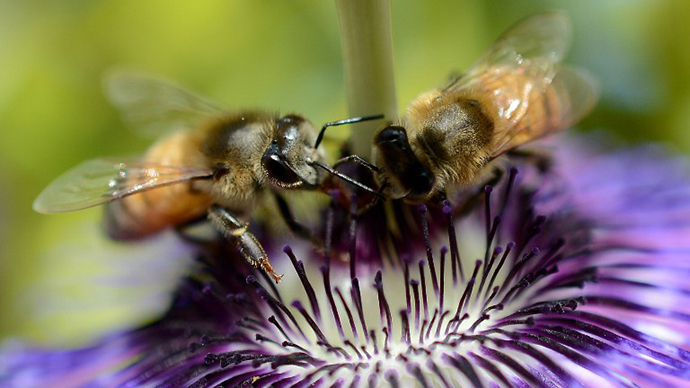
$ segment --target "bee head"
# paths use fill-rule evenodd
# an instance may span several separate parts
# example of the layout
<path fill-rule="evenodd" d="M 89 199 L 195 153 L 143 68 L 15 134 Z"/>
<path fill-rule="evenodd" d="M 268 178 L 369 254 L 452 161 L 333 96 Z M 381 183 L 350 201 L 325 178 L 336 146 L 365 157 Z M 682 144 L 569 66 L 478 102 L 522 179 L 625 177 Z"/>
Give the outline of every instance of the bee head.
<path fill-rule="evenodd" d="M 376 175 L 377 182 L 380 186 L 385 187 L 384 195 L 392 199 L 403 198 L 413 201 L 422 200 L 428 196 L 434 188 L 435 179 L 434 175 L 429 168 L 422 164 L 411 149 L 405 128 L 395 125 L 390 125 L 380 130 L 375 136 L 374 141 L 376 152 L 376 164 L 382 168 Z"/>
<path fill-rule="evenodd" d="M 314 130 L 312 124 L 303 117 L 292 114 L 280 118 L 276 121 L 271 142 L 263 154 L 261 163 L 264 170 L 273 184 L 282 188 L 295 188 L 312 189 L 317 187 L 319 183 L 319 174 L 310 161 L 320 159 L 320 155 L 312 147 L 314 140 Z"/>

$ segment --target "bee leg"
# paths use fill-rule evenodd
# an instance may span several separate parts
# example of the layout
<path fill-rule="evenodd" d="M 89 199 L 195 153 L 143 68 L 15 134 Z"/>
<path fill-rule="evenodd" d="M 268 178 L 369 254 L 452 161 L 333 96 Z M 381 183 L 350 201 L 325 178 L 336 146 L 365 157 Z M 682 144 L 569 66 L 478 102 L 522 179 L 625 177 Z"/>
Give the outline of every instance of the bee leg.
<path fill-rule="evenodd" d="M 366 213 L 370 210 L 375 206 L 378 205 L 384 196 L 383 197 L 383 192 L 387 186 L 388 185 L 384 183 L 378 191 L 378 195 L 373 197 L 373 199 L 367 204 L 361 208 L 357 210 L 356 214 L 355 212 L 356 217 L 360 217 L 362 215 Z"/>
<path fill-rule="evenodd" d="M 292 213 L 286 200 L 277 192 L 273 192 L 281 215 L 289 229 L 298 237 L 311 242 L 313 244 L 318 248 L 323 248 L 323 243 L 319 238 L 315 236 L 311 230 L 297 221 Z"/>
<path fill-rule="evenodd" d="M 332 167 L 334 169 L 342 163 L 351 162 L 357 163 L 363 166 L 372 172 L 376 172 L 380 170 L 380 168 L 369 162 L 357 155 L 353 154 L 354 155 L 349 155 L 342 158 L 337 161 Z"/>
<path fill-rule="evenodd" d="M 512 158 L 516 158 L 525 160 L 534 164 L 538 169 L 540 173 L 544 173 L 549 171 L 552 167 L 553 163 L 553 159 L 548 153 L 544 152 L 540 152 L 536 150 L 520 149 L 513 149 L 506 152 L 506 155 Z"/>
<path fill-rule="evenodd" d="M 335 170 L 341 164 L 349 162 L 353 162 L 361 165 L 373 173 L 380 171 L 379 167 L 367 161 L 356 154 L 352 154 L 344 157 L 335 162 L 332 167 Z M 384 185 L 380 187 L 378 191 L 374 193 L 375 195 L 373 199 L 366 205 L 362 208 L 357 211 L 356 216 L 360 216 L 368 211 L 379 203 L 383 199 L 385 199 L 383 192 L 386 187 L 385 183 Z"/>
<path fill-rule="evenodd" d="M 469 195 L 455 208 L 454 213 L 455 216 L 463 216 L 468 214 L 478 206 L 481 204 L 485 194 L 484 188 L 487 186 L 495 186 L 504 177 L 506 172 L 504 168 L 494 167 L 491 174 L 482 184 L 478 185 L 479 189 L 475 192 Z"/>
<path fill-rule="evenodd" d="M 356 217 L 359 217 L 366 213 L 370 210 L 380 202 L 380 198 L 375 196 L 370 202 L 363 207 L 357 210 L 355 214 Z"/>
<path fill-rule="evenodd" d="M 435 204 L 442 204 L 443 201 L 448 198 L 447 192 L 445 191 L 439 191 L 434 195 L 429 198 L 426 202 L 432 203 Z"/>
<path fill-rule="evenodd" d="M 206 214 L 180 225 L 174 226 L 174 232 L 182 239 L 190 243 L 202 246 L 206 246 L 210 243 L 209 239 L 194 235 L 193 233 L 190 233 L 189 228 L 193 227 L 204 222 L 207 222 L 207 218 Z"/>
<path fill-rule="evenodd" d="M 226 209 L 217 205 L 212 205 L 208 212 L 208 218 L 217 229 L 227 238 L 236 243 L 239 251 L 246 261 L 265 272 L 278 284 L 283 275 L 276 274 L 270 263 L 267 255 L 260 243 L 253 234 L 248 231 L 248 225 L 237 218 Z"/>

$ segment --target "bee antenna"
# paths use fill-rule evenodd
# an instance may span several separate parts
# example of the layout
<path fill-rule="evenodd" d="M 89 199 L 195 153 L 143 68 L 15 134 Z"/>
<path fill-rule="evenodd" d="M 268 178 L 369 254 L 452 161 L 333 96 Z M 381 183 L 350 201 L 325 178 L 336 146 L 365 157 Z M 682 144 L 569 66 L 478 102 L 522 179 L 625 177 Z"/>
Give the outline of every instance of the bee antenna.
<path fill-rule="evenodd" d="M 380 198 L 385 199 L 385 198 L 381 192 L 376 191 L 369 187 L 359 182 L 348 176 L 341 173 L 326 165 L 316 161 L 311 162 L 318 167 L 323 169 L 329 173 L 345 181 L 354 185 L 359 188 L 372 194 Z"/>
<path fill-rule="evenodd" d="M 321 129 L 318 136 L 314 146 L 315 150 L 319 146 L 323 139 L 325 132 L 325 130 L 329 127 L 361 122 L 366 121 L 375 120 L 384 118 L 384 114 L 376 114 L 378 115 L 364 116 L 351 118 L 330 122 L 324 124 Z"/>

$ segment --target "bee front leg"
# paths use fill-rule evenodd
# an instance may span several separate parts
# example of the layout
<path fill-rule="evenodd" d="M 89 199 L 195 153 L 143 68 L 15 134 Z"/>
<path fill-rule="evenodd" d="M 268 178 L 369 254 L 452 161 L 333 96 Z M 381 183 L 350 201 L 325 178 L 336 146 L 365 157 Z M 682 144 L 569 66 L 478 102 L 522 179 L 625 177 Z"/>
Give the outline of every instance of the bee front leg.
<path fill-rule="evenodd" d="M 270 263 L 267 255 L 260 243 L 253 234 L 248 231 L 248 225 L 237 218 L 226 209 L 217 205 L 212 205 L 208 212 L 208 217 L 212 224 L 227 238 L 235 242 L 239 251 L 246 261 L 267 273 L 277 284 L 283 276 L 276 274 Z"/>
<path fill-rule="evenodd" d="M 528 149 L 513 149 L 506 152 L 506 155 L 511 158 L 521 159 L 534 164 L 538 168 L 539 172 L 544 173 L 550 171 L 552 166 L 553 162 L 551 155 L 546 152 L 536 150 Z"/>
<path fill-rule="evenodd" d="M 275 198 L 281 215 L 289 229 L 297 236 L 312 243 L 319 249 L 323 249 L 324 247 L 323 242 L 317 237 L 316 237 L 312 231 L 297 221 L 294 217 L 286 200 L 277 192 L 273 192 Z"/>
<path fill-rule="evenodd" d="M 485 177 L 481 184 L 479 184 L 474 188 L 474 192 L 470 192 L 460 203 L 455 206 L 454 216 L 465 216 L 475 209 L 481 204 L 485 194 L 484 188 L 487 186 L 495 186 L 502 180 L 506 172 L 504 168 L 498 167 L 494 167 L 489 175 Z M 446 193 L 442 193 L 443 196 L 448 197 Z"/>

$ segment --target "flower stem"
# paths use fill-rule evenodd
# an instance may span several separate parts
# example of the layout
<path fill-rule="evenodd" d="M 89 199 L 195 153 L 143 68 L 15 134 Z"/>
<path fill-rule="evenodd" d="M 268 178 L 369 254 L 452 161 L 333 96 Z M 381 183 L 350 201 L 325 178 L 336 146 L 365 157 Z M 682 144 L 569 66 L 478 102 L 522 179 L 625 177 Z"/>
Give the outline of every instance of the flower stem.
<path fill-rule="evenodd" d="M 340 28 L 348 97 L 349 113 L 351 117 L 383 113 L 386 120 L 393 120 L 397 115 L 397 108 L 393 69 L 391 26 L 391 0 L 336 0 Z M 368 159 L 371 153 L 373 133 L 382 125 L 380 121 L 360 123 L 353 127 L 350 142 L 354 153 Z"/>

